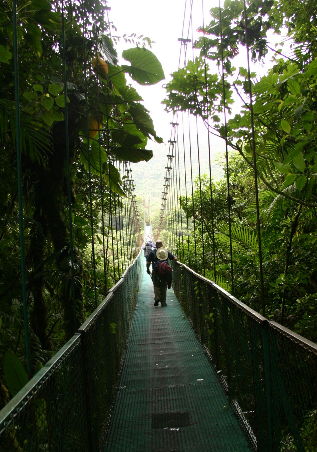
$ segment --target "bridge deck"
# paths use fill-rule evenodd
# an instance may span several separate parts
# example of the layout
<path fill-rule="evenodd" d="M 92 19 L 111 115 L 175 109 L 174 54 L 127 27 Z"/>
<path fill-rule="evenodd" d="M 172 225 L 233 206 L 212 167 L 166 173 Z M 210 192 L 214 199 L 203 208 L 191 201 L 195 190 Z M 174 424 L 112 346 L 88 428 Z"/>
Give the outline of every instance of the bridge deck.
<path fill-rule="evenodd" d="M 237 419 L 233 413 L 216 375 L 203 351 L 172 290 L 168 290 L 167 299 L 168 307 L 153 307 L 153 289 L 151 279 L 144 271 L 142 278 L 138 301 L 131 327 L 125 360 L 115 407 L 109 432 L 103 451 L 155 452 L 164 451 L 228 451 L 237 452 L 250 450 L 245 435 L 241 430 Z"/>

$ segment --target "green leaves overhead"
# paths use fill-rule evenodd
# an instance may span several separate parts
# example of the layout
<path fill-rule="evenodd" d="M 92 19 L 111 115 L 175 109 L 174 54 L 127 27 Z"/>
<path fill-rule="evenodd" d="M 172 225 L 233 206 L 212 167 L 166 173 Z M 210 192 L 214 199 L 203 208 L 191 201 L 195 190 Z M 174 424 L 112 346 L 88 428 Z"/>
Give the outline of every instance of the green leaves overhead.
<path fill-rule="evenodd" d="M 128 85 L 124 73 L 117 67 L 109 64 L 109 78 L 113 86 L 113 90 L 117 97 L 116 99 L 112 96 L 117 103 L 119 109 L 122 113 L 126 121 L 129 115 L 134 125 L 133 129 L 128 127 L 128 123 L 124 125 L 123 137 L 119 139 L 119 135 L 116 131 L 112 131 L 113 135 L 118 142 L 121 142 L 126 139 L 126 133 L 138 136 L 140 139 L 140 143 L 145 141 L 144 148 L 146 144 L 145 137 L 154 138 L 159 144 L 163 140 L 156 134 L 152 120 L 147 109 L 139 101 L 143 100 L 136 90 L 136 89 Z M 130 138 L 129 143 L 140 144 L 135 141 L 135 138 Z M 128 51 L 136 49 L 131 49 Z M 141 49 L 143 54 L 143 49 Z"/>
<path fill-rule="evenodd" d="M 119 172 L 115 166 L 110 162 L 108 162 L 105 166 L 105 168 L 104 179 L 107 184 L 111 190 L 121 196 L 125 196 L 125 192 L 122 190 L 121 185 L 121 177 Z"/>
<path fill-rule="evenodd" d="M 104 182 L 114 192 L 121 196 L 125 196 L 125 194 L 121 187 L 121 179 L 119 171 L 108 161 L 108 156 L 106 150 L 95 140 L 88 140 L 84 139 L 81 146 L 80 160 L 84 167 L 86 171 L 97 177 L 99 179 L 101 175 Z"/>
<path fill-rule="evenodd" d="M 132 79 L 136 81 L 142 85 L 146 85 L 155 84 L 164 79 L 164 73 L 161 64 L 157 58 L 150 50 L 143 48 L 136 47 L 131 49 L 125 50 L 122 54 L 123 58 L 127 60 L 131 63 L 131 66 L 124 65 L 122 66 L 123 70 L 129 73 Z"/>
<path fill-rule="evenodd" d="M 89 141 L 85 139 L 81 146 L 81 161 L 87 171 L 91 171 L 94 175 L 99 175 L 104 172 L 104 163 L 107 162 L 107 155 L 106 151 L 97 141 L 93 140 L 89 140 Z"/>
<path fill-rule="evenodd" d="M 145 148 L 147 143 L 147 139 L 143 133 L 138 130 L 134 124 L 124 124 L 123 128 L 117 129 L 112 129 L 111 134 L 113 142 L 121 146 L 125 147 L 129 147 Z"/>
<path fill-rule="evenodd" d="M 291 129 L 291 127 L 288 121 L 284 119 L 282 119 L 280 123 L 280 126 L 282 130 L 288 134 L 290 133 Z"/>
<path fill-rule="evenodd" d="M 50 83 L 48 86 L 48 91 L 51 95 L 56 96 L 57 96 L 63 91 L 64 85 L 64 84 L 60 82 L 58 83 Z"/>
<path fill-rule="evenodd" d="M 186 66 L 173 73 L 173 78 L 166 86 L 169 97 L 162 102 L 167 106 L 167 111 L 188 111 L 195 115 L 199 115 L 205 119 L 212 115 L 216 116 L 221 110 L 221 100 L 224 91 L 226 96 L 226 105 L 228 109 L 232 101 L 230 86 L 225 83 L 224 88 L 217 74 L 210 74 L 204 60 L 196 57 L 194 61 L 189 61 Z"/>
<path fill-rule="evenodd" d="M 132 117 L 133 121 L 140 131 L 149 137 L 153 136 L 158 143 L 162 143 L 162 139 L 156 135 L 154 128 L 153 122 L 149 114 L 147 109 L 141 104 L 134 102 L 130 104 L 129 111 Z"/>
<path fill-rule="evenodd" d="M 296 169 L 301 172 L 304 172 L 305 168 L 305 160 L 303 155 L 301 151 L 294 156 L 293 163 Z"/>
<path fill-rule="evenodd" d="M 146 161 L 150 160 L 153 156 L 153 152 L 150 150 L 142 149 L 138 149 L 131 147 L 120 147 L 122 148 L 117 148 L 112 150 L 112 151 L 115 155 L 116 158 L 121 161 L 128 161 L 136 163 L 142 161 Z"/>
<path fill-rule="evenodd" d="M 251 1 L 244 5 L 243 1 L 226 0 L 222 8 L 211 8 L 211 22 L 199 30 L 204 34 L 195 44 L 195 48 L 199 50 L 199 54 L 173 74 L 173 78 L 167 85 L 167 99 L 163 102 L 169 111 L 187 111 L 194 115 L 202 117 L 211 132 L 227 140 L 227 144 L 238 151 L 252 167 L 250 140 L 254 142 L 258 156 L 257 167 L 259 177 L 268 189 L 278 193 L 286 196 L 284 189 L 290 187 L 293 191 L 290 199 L 296 200 L 300 205 L 304 200 L 317 204 L 316 189 L 317 158 L 316 160 L 317 124 L 316 102 L 317 66 L 315 8 L 303 3 L 292 1 Z M 238 54 L 243 58 L 242 48 L 248 45 L 250 59 L 254 61 L 262 59 L 266 54 L 273 64 L 262 77 L 259 73 L 249 73 L 246 64 L 239 68 L 234 68 Z M 291 48 L 276 47 L 271 49 L 270 41 L 272 30 L 279 34 L 282 26 L 286 27 Z M 230 117 L 230 106 L 233 88 L 237 95 L 236 98 L 238 114 Z M 209 74 L 209 69 L 216 66 L 220 69 L 216 74 Z M 250 105 L 250 83 L 252 87 L 252 105 Z M 227 123 L 223 124 L 225 110 L 227 114 Z M 251 62 L 250 70 L 257 67 Z M 221 78 L 223 70 L 223 84 Z"/>

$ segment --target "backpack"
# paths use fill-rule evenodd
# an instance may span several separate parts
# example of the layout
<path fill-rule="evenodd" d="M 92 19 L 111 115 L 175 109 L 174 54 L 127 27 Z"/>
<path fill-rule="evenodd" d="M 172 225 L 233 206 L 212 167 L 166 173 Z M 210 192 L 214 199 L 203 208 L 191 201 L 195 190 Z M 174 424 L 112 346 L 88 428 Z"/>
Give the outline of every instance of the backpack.
<path fill-rule="evenodd" d="M 168 261 L 158 261 L 157 264 L 157 272 L 159 277 L 163 282 L 167 283 L 168 288 L 171 288 L 172 280 L 172 270 L 171 266 L 166 262 Z"/>
<path fill-rule="evenodd" d="M 144 256 L 147 257 L 148 257 L 152 250 L 152 246 L 148 244 L 146 244 L 144 248 Z"/>

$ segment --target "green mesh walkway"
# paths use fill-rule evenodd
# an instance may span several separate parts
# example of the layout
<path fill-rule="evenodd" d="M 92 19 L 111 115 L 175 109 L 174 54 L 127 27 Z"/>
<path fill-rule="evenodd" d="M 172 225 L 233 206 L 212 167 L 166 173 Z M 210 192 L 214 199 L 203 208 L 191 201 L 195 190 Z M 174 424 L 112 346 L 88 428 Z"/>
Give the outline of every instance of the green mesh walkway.
<path fill-rule="evenodd" d="M 168 290 L 167 299 L 168 307 L 153 307 L 153 289 L 151 279 L 144 271 L 136 309 L 132 323 L 122 375 L 109 433 L 103 451 L 149 451 L 153 452 L 182 451 L 230 451 L 234 452 L 250 450 L 247 441 L 231 408 L 214 371 L 204 353 L 172 290 Z"/>

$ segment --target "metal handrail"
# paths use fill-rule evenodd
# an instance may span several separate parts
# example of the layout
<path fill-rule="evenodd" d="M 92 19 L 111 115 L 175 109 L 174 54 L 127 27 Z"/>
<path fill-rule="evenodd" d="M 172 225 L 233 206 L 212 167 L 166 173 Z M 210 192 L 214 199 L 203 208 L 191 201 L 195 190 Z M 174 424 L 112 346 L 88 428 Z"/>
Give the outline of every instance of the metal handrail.
<path fill-rule="evenodd" d="M 2 434 L 6 427 L 14 418 L 18 412 L 19 412 L 26 406 L 36 390 L 44 384 L 52 374 L 61 364 L 73 350 L 76 345 L 79 345 L 81 333 L 77 333 L 63 346 L 56 353 L 25 385 L 0 411 L 0 435 Z M 19 405 L 19 409 L 15 414 L 15 412 Z"/>
<path fill-rule="evenodd" d="M 90 396 L 93 400 L 97 396 L 96 389 L 96 381 L 98 381 L 98 375 L 90 375 L 90 370 L 85 368 L 88 365 L 85 360 L 89 355 L 93 355 L 93 350 L 89 350 L 90 342 L 94 345 L 96 340 L 92 326 L 100 323 L 99 319 L 107 319 L 104 315 L 112 304 L 116 310 L 121 307 L 125 312 L 125 321 L 121 326 L 119 348 L 115 348 L 117 354 L 121 354 L 124 343 L 122 334 L 126 336 L 128 331 L 127 327 L 130 314 L 126 309 L 126 305 L 120 298 L 115 299 L 117 292 L 126 284 L 133 284 L 133 290 L 128 298 L 135 297 L 138 289 L 138 273 L 139 260 L 141 253 L 141 249 L 138 255 L 124 273 L 118 282 L 110 289 L 105 298 L 95 310 L 84 322 L 73 336 L 68 341 L 31 379 L 10 401 L 0 412 L 0 435 L 13 435 L 19 435 L 19 441 L 24 441 L 23 431 L 25 430 L 27 448 L 22 450 L 31 451 L 38 449 L 30 449 L 32 441 L 32 432 L 30 432 L 29 418 L 31 418 L 38 405 L 48 396 L 47 404 L 54 405 L 54 400 L 58 400 L 60 395 L 46 394 L 50 385 L 57 391 L 65 391 L 65 387 L 57 385 L 55 376 L 62 368 L 62 373 L 67 372 L 69 367 L 73 366 L 73 359 L 78 358 L 82 361 L 76 365 L 72 372 L 77 372 L 80 381 L 70 381 L 69 391 L 74 390 L 74 394 L 61 393 L 62 397 L 76 396 L 81 399 L 78 403 L 83 411 L 77 415 L 85 417 L 89 411 L 88 406 Z M 80 446 L 83 451 L 95 451 L 99 438 L 91 438 L 90 420 L 81 420 L 85 431 L 80 433 L 83 437 L 85 443 Z M 50 411 L 49 417 L 43 424 L 42 429 L 61 431 L 64 420 L 57 415 L 56 420 L 56 427 L 48 425 L 54 412 Z M 120 355 L 112 363 L 115 367 L 111 375 L 116 375 L 119 370 Z M 111 381 L 109 389 L 108 393 L 112 392 L 116 381 Z M 70 427 L 75 431 L 79 427 L 75 425 Z M 118 311 L 118 321 L 121 321 L 120 311 Z M 113 336 L 110 341 L 115 342 L 117 337 Z M 108 404 L 108 398 L 101 403 Z M 109 331 L 104 331 L 105 335 L 109 335 Z M 52 446 L 44 445 L 51 450 Z M 71 398 L 66 402 L 71 404 Z M 72 377 L 68 377 L 68 383 Z M 105 371 L 100 369 L 101 374 Z M 95 424 L 93 428 L 97 430 Z M 77 388 L 78 384 L 81 389 Z M 92 393 L 88 394 L 91 389 Z M 51 377 L 53 382 L 50 382 Z"/>
<path fill-rule="evenodd" d="M 316 417 L 317 396 L 314 387 L 317 377 L 317 344 L 292 331 L 276 322 L 266 318 L 237 299 L 212 281 L 194 271 L 182 262 L 173 262 L 175 274 L 174 289 L 181 303 L 215 368 L 233 406 L 254 448 L 260 452 L 277 452 L 290 447 L 294 450 L 304 452 L 310 443 L 310 437 L 314 434 L 313 421 Z"/>
<path fill-rule="evenodd" d="M 265 317 L 242 302 L 214 282 L 199 274 L 186 265 L 179 261 L 178 261 L 173 264 L 178 265 L 186 269 L 186 271 L 190 273 L 194 276 L 207 284 L 217 291 L 222 297 L 226 298 L 229 302 L 233 304 L 255 320 L 260 323 L 267 323 L 274 329 L 298 344 L 317 355 L 317 344 L 287 328 L 275 321 L 270 320 Z"/>

